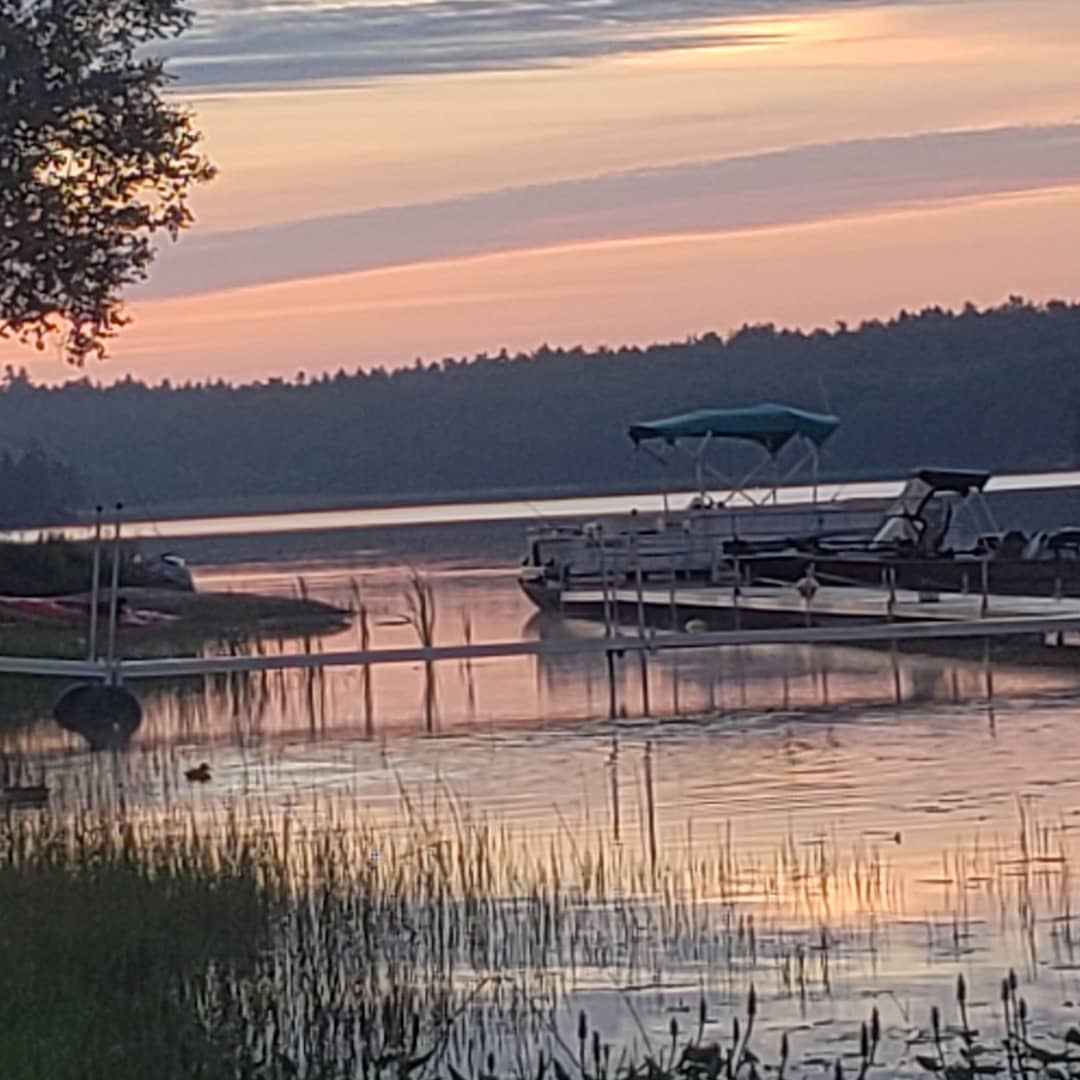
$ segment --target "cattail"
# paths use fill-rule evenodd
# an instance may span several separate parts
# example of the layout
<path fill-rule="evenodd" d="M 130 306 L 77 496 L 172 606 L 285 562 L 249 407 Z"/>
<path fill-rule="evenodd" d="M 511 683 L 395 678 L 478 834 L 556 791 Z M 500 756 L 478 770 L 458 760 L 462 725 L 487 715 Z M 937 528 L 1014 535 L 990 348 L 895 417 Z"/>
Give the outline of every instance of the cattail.
<path fill-rule="evenodd" d="M 752 1021 L 756 1015 L 757 1007 L 756 991 L 753 984 L 751 984 L 748 995 L 747 1010 L 748 1019 Z"/>
<path fill-rule="evenodd" d="M 881 1033 L 880 1024 L 880 1015 L 876 1006 L 872 1009 L 871 1020 L 871 1042 L 873 1046 L 877 1046 L 880 1042 Z"/>
<path fill-rule="evenodd" d="M 931 1010 L 931 1021 L 935 1039 L 940 1039 L 940 1014 L 937 1005 L 934 1005 Z"/>
<path fill-rule="evenodd" d="M 861 1056 L 864 1061 L 868 1060 L 869 1056 L 869 1034 L 867 1026 L 864 1020 L 861 1025 L 860 1034 L 860 1052 Z"/>
<path fill-rule="evenodd" d="M 958 1003 L 962 1008 L 966 1003 L 966 983 L 963 974 L 959 974 L 957 978 L 957 984 L 956 995 Z"/>

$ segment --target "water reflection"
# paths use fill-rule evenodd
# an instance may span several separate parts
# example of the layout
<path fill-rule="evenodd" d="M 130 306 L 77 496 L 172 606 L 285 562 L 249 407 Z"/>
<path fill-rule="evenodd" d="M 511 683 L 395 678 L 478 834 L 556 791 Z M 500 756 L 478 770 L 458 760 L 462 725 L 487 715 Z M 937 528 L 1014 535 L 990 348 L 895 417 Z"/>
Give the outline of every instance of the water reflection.
<path fill-rule="evenodd" d="M 557 910 L 578 936 L 549 942 L 553 953 L 527 953 L 526 938 L 506 938 L 507 957 L 533 956 L 530 978 L 552 980 L 610 1036 L 634 1032 L 623 1000 L 632 991 L 641 1024 L 660 1040 L 679 1000 L 701 988 L 722 1002 L 756 984 L 776 1023 L 818 1025 L 808 1045 L 829 1046 L 829 1023 L 865 1016 L 865 993 L 888 989 L 903 1000 L 942 1001 L 960 968 L 974 985 L 991 987 L 1010 964 L 1042 980 L 1045 1004 L 1080 999 L 1073 968 L 1073 836 L 1080 817 L 1080 748 L 1072 734 L 1080 699 L 1077 670 L 995 662 L 989 688 L 983 657 L 910 654 L 884 649 L 755 646 L 650 656 L 643 670 L 634 656 L 617 662 L 613 688 L 603 658 L 566 655 L 436 665 L 428 677 L 422 665 L 225 675 L 138 687 L 145 716 L 126 753 L 94 754 L 47 719 L 4 735 L 3 750 L 48 778 L 57 811 L 108 806 L 178 830 L 253 818 L 271 829 L 328 827 L 363 868 L 375 849 L 380 873 L 396 873 L 440 855 L 450 867 L 462 847 L 485 835 L 506 857 L 486 904 L 523 888 L 550 889 L 552 859 L 564 883 L 603 880 L 614 907 L 585 908 L 567 883 Z M 408 568 L 367 572 L 345 568 L 259 569 L 258 588 L 294 589 L 298 571 L 311 594 L 366 613 L 335 638 L 226 643 L 217 651 L 291 651 L 417 644 L 419 619 L 408 603 Z M 439 642 L 530 637 L 552 640 L 602 633 L 601 628 L 533 614 L 508 573 L 432 569 L 427 578 L 437 615 L 422 632 Z M 183 773 L 205 759 L 212 764 L 210 783 L 188 784 Z M 462 981 L 486 977 L 465 955 L 455 958 Z M 243 571 L 213 574 L 215 585 L 247 586 Z M 994 697 L 994 725 L 988 724 L 988 689 Z M 500 934 L 518 925 L 500 913 Z"/>

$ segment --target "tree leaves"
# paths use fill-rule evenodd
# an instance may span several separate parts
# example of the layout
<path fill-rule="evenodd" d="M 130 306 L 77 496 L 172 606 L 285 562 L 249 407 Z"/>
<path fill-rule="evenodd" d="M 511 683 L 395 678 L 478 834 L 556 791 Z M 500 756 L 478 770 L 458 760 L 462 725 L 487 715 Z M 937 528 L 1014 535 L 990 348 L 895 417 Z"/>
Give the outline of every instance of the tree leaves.
<path fill-rule="evenodd" d="M 169 79 L 160 61 L 140 55 L 140 48 L 184 31 L 192 16 L 179 0 L 0 0 L 0 253 L 0 337 L 13 336 L 42 345 L 49 334 L 61 334 L 68 358 L 80 365 L 90 353 L 104 354 L 107 340 L 125 323 L 120 296 L 123 288 L 145 278 L 155 255 L 153 236 L 162 230 L 173 239 L 193 222 L 187 200 L 192 187 L 213 177 L 215 170 L 199 149 L 200 136 L 190 113 L 167 102 L 161 94 Z"/>

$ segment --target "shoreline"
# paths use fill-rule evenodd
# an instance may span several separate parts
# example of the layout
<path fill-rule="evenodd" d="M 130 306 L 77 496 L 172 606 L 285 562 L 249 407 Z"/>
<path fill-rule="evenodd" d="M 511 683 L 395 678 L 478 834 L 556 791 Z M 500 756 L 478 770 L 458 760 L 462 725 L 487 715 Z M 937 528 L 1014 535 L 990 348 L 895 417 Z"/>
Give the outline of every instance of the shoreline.
<path fill-rule="evenodd" d="M 130 607 L 155 610 L 169 619 L 142 626 L 117 626 L 118 653 L 129 658 L 150 658 L 181 649 L 196 649 L 210 642 L 267 637 L 294 638 L 328 635 L 347 629 L 349 612 L 325 602 L 308 598 L 233 592 L 185 593 L 173 590 L 122 588 L 121 593 Z M 84 657 L 87 646 L 88 628 L 87 623 L 60 623 L 52 620 L 11 614 L 0 620 L 0 653 L 15 656 L 46 656 L 63 659 Z M 99 621 L 99 642 L 104 645 L 105 617 Z"/>

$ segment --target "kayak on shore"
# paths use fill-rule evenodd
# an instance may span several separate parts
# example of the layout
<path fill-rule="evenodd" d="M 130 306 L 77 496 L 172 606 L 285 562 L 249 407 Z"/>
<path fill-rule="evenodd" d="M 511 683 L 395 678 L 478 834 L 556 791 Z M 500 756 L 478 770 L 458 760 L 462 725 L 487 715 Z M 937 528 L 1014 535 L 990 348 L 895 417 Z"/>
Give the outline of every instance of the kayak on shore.
<path fill-rule="evenodd" d="M 31 597 L 0 595 L 0 616 L 9 615 L 41 621 L 78 624 L 89 620 L 91 601 L 87 596 Z M 118 625 L 126 627 L 158 626 L 176 621 L 180 615 L 151 608 L 132 608 L 120 596 L 117 611 Z M 101 602 L 99 606 L 99 616 L 108 619 L 108 602 Z"/>

